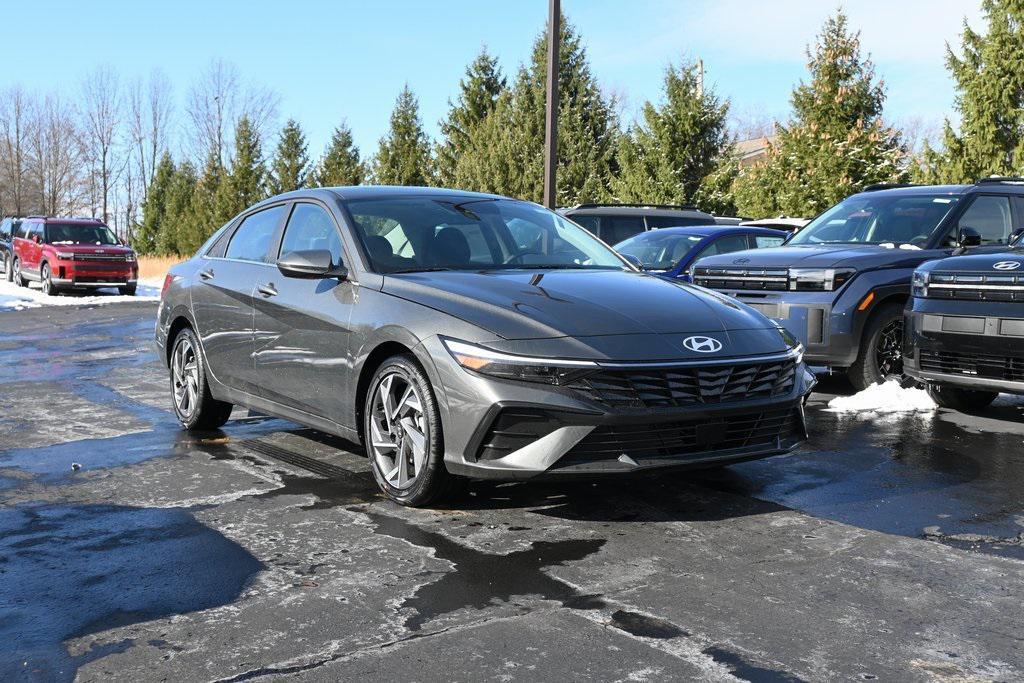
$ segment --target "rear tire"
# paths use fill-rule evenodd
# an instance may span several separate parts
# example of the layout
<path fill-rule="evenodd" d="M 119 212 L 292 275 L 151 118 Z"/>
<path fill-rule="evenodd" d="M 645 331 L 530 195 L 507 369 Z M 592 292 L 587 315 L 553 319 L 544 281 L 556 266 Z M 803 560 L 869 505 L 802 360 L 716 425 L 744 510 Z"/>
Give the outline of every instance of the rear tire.
<path fill-rule="evenodd" d="M 138 285 L 134 284 L 123 286 L 118 288 L 119 294 L 127 296 L 134 296 L 137 290 L 137 286 Z"/>
<path fill-rule="evenodd" d="M 9 253 L 5 253 L 3 256 L 4 275 L 7 282 L 13 282 L 13 256 Z"/>
<path fill-rule="evenodd" d="M 13 279 L 17 286 L 22 287 L 28 287 L 28 281 L 21 272 L 21 263 L 19 258 L 15 258 L 13 268 Z"/>
<path fill-rule="evenodd" d="M 389 358 L 378 368 L 370 383 L 363 412 L 364 428 L 364 442 L 378 486 L 391 500 L 403 505 L 416 507 L 428 505 L 447 494 L 456 480 L 447 470 L 443 461 L 444 453 L 440 417 L 429 380 L 412 356 L 402 354 Z"/>
<path fill-rule="evenodd" d="M 884 382 L 888 378 L 899 378 L 902 374 L 903 316 L 903 304 L 894 303 L 884 305 L 875 311 L 865 326 L 857 359 L 847 372 L 850 381 L 858 392 L 876 384 Z"/>
<path fill-rule="evenodd" d="M 998 396 L 998 392 L 979 390 L 972 390 L 949 386 L 930 384 L 926 388 L 929 395 L 936 404 L 942 407 L 964 412 L 983 409 L 989 406 Z"/>
<path fill-rule="evenodd" d="M 185 327 L 174 338 L 171 355 L 170 370 L 170 383 L 174 412 L 181 425 L 189 431 L 200 431 L 219 429 L 229 418 L 233 407 L 230 403 L 217 400 L 210 393 L 207 378 L 205 362 L 197 337 L 190 328 Z"/>

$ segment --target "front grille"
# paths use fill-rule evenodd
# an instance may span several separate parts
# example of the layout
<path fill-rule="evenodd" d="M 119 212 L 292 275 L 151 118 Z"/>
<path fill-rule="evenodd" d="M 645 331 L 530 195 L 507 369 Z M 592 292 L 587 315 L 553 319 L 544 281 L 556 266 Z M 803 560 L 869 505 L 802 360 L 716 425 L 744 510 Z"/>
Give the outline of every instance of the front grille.
<path fill-rule="evenodd" d="M 796 370 L 796 359 L 789 358 L 770 362 L 652 368 L 646 369 L 601 370 L 578 378 L 565 386 L 582 394 L 588 399 L 613 408 L 665 408 L 767 398 L 787 394 L 794 386 Z"/>
<path fill-rule="evenodd" d="M 755 290 L 784 291 L 789 288 L 788 269 L 744 268 L 729 268 L 699 267 L 694 270 L 694 284 L 714 289 L 727 289 L 734 290 L 738 289 Z"/>
<path fill-rule="evenodd" d="M 123 262 L 131 261 L 132 257 L 121 254 L 106 254 L 84 253 L 74 253 L 72 260 L 77 261 L 92 261 L 115 262 Z"/>
<path fill-rule="evenodd" d="M 1024 275 L 1009 275 L 986 273 L 934 272 L 929 275 L 926 298 L 995 301 L 1024 302 Z"/>
<path fill-rule="evenodd" d="M 756 447 L 771 448 L 799 436 L 799 409 L 790 407 L 728 416 L 719 419 L 711 418 L 664 423 L 606 426 L 596 428 L 556 463 L 556 468 L 581 463 L 616 459 L 625 454 L 635 459 L 706 455 L 716 452 Z"/>
<path fill-rule="evenodd" d="M 1024 381 L 1024 355 L 1014 356 L 952 352 L 921 349 L 919 363 L 922 371 L 954 375 L 961 375 L 1009 381 Z"/>

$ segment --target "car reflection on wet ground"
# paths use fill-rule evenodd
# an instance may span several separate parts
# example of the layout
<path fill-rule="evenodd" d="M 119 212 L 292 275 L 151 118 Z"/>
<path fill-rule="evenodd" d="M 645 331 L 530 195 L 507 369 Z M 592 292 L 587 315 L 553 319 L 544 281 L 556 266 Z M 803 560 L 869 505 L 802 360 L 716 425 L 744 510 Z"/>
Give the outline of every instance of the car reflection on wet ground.
<path fill-rule="evenodd" d="M 1018 628 L 1022 618 L 1024 501 L 1016 490 L 1024 472 L 1024 401 L 1007 400 L 977 416 L 946 412 L 883 416 L 828 413 L 825 403 L 845 385 L 827 378 L 809 406 L 812 442 L 796 454 L 716 470 L 576 483 L 474 484 L 439 510 L 405 510 L 380 498 L 358 446 L 287 422 L 238 410 L 223 431 L 197 437 L 178 430 L 167 404 L 166 376 L 151 348 L 152 304 L 0 313 L 0 679 L 95 679 L 246 680 L 286 674 L 309 680 L 367 678 L 672 680 L 1015 679 L 1024 673 Z"/>

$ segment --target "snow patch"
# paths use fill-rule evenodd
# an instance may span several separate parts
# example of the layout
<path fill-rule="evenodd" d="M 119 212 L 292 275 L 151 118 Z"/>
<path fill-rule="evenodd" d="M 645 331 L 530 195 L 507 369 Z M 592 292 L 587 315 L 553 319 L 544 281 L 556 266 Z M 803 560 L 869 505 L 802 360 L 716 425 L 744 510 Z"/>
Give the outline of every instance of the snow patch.
<path fill-rule="evenodd" d="M 72 306 L 99 305 L 128 302 L 158 301 L 163 278 L 139 279 L 136 296 L 119 295 L 116 288 L 108 288 L 91 290 L 86 293 L 72 292 L 57 296 L 48 296 L 43 294 L 37 283 L 30 283 L 28 288 L 21 287 L 0 277 L 0 311 L 9 310 L 15 311 L 46 306 Z"/>
<path fill-rule="evenodd" d="M 867 415 L 886 415 L 898 413 L 917 413 L 934 411 L 937 406 L 923 389 L 901 387 L 898 381 L 892 380 L 877 384 L 850 396 L 842 396 L 832 399 L 828 404 L 828 411 L 839 413 L 859 413 Z"/>

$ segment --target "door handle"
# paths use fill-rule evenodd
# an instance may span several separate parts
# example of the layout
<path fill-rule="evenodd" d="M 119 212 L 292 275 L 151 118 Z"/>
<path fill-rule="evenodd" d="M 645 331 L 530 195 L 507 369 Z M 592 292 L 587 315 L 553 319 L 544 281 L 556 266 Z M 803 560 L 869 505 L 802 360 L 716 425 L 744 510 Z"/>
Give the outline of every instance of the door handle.
<path fill-rule="evenodd" d="M 278 295 L 278 291 L 272 282 L 267 284 L 258 286 L 257 291 L 265 297 L 270 297 Z"/>
<path fill-rule="evenodd" d="M 206 280 L 212 279 L 214 276 L 214 272 L 212 268 L 200 272 L 199 275 L 201 279 Z"/>

